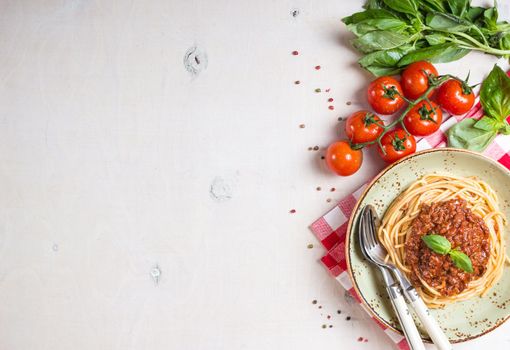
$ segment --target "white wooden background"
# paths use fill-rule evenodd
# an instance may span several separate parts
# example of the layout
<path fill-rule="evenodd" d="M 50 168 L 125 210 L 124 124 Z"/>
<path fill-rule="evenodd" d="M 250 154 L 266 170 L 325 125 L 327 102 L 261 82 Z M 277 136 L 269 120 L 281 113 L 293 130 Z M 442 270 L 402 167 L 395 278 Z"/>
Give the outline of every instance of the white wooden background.
<path fill-rule="evenodd" d="M 65 0 L 0 0 L 0 350 L 115 349 L 391 349 L 391 342 L 348 298 L 317 261 L 323 252 L 306 227 L 336 201 L 373 176 L 383 165 L 368 151 L 361 171 L 350 178 L 338 178 L 320 169 L 320 152 L 306 150 L 316 145 L 323 147 L 338 137 L 338 119 L 365 105 L 364 89 L 371 77 L 356 66 L 357 54 L 346 44 L 349 36 L 339 18 L 361 9 L 361 1 L 329 1 Z M 498 59 L 472 53 L 458 63 L 439 66 L 440 71 L 465 75 L 471 69 L 472 82 L 478 82 Z M 509 347 L 509 323 L 490 334 L 455 349 Z M 499 1 L 507 18 L 510 1 Z M 335 110 L 328 110 L 328 98 L 333 97 Z M 186 52 L 194 60 L 184 66 Z"/>

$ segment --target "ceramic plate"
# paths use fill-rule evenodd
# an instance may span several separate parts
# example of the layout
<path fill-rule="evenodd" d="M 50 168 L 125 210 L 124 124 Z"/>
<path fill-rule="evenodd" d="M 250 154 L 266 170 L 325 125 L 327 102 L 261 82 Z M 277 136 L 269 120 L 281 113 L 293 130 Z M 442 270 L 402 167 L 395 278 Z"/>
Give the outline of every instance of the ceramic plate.
<path fill-rule="evenodd" d="M 380 218 L 392 201 L 413 182 L 425 174 L 435 173 L 462 176 L 476 176 L 488 183 L 497 193 L 502 212 L 510 219 L 510 172 L 504 167 L 480 154 L 464 150 L 443 148 L 416 153 L 386 168 L 368 186 L 355 207 L 349 223 L 346 250 L 347 262 L 352 282 L 362 300 L 377 319 L 392 329 L 400 331 L 397 320 L 388 298 L 379 272 L 365 261 L 359 249 L 356 225 L 361 208 L 368 204 L 374 205 Z M 470 300 L 453 304 L 441 309 L 430 310 L 445 332 L 451 342 L 462 342 L 485 334 L 504 323 L 509 316 L 510 304 L 510 267 L 506 266 L 501 280 L 483 298 L 477 297 Z M 419 320 L 415 319 L 424 340 L 429 340 Z M 508 225 L 504 232 L 507 243 L 510 239 Z M 506 251 L 510 253 L 510 244 L 507 244 Z"/>

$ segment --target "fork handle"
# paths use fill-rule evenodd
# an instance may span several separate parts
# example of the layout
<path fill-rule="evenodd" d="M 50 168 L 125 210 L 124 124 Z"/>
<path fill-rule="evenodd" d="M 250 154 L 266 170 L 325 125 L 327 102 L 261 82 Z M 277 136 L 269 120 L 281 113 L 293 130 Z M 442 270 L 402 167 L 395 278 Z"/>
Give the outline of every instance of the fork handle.
<path fill-rule="evenodd" d="M 392 304 L 394 308 L 403 331 L 406 338 L 409 344 L 411 350 L 425 350 L 423 342 L 412 317 L 410 313 L 406 303 L 401 291 L 398 285 L 391 285 L 386 288 Z"/>
<path fill-rule="evenodd" d="M 437 322 L 432 316 L 421 298 L 418 298 L 411 303 L 416 313 L 423 324 L 433 342 L 439 350 L 451 350 L 452 347 L 448 339 L 443 331 L 440 327 Z"/>

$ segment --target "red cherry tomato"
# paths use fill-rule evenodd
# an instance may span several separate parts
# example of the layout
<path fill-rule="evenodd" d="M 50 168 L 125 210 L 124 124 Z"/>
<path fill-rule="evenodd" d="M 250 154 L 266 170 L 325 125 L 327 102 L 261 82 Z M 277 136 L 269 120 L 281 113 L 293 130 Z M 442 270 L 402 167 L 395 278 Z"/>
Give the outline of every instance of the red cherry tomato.
<path fill-rule="evenodd" d="M 363 110 L 354 113 L 346 119 L 345 130 L 346 134 L 350 141 L 355 144 L 360 143 L 370 142 L 376 140 L 378 136 L 382 133 L 384 123 L 380 117 L 368 111 Z"/>
<path fill-rule="evenodd" d="M 378 78 L 371 82 L 368 87 L 368 101 L 375 112 L 386 115 L 395 113 L 398 110 L 404 105 L 404 101 L 402 97 L 403 92 L 399 82 L 393 78 L 388 76 L 385 76 Z"/>
<path fill-rule="evenodd" d="M 438 76 L 438 73 L 435 67 L 430 63 L 426 61 L 419 61 L 411 64 L 403 71 L 402 76 L 401 83 L 404 94 L 404 96 L 412 100 L 416 99 L 424 94 L 429 87 L 429 75 Z M 431 93 L 429 96 L 433 94 Z"/>
<path fill-rule="evenodd" d="M 412 108 L 406 115 L 403 121 L 406 128 L 412 135 L 421 136 L 426 136 L 431 134 L 438 130 L 442 121 L 442 112 L 438 105 L 434 102 L 421 101 Z"/>
<path fill-rule="evenodd" d="M 326 161 L 329 168 L 334 172 L 339 175 L 344 176 L 348 176 L 353 174 L 361 167 L 363 158 L 363 154 L 361 150 L 356 150 L 352 149 L 348 141 L 339 141 L 333 143 L 328 147 L 326 155 Z"/>
<path fill-rule="evenodd" d="M 437 101 L 441 107 L 448 112 L 455 115 L 460 115 L 469 111 L 473 106 L 475 98 L 471 88 L 466 84 L 468 83 L 460 82 L 455 79 L 450 79 L 440 86 L 437 93 Z"/>
<path fill-rule="evenodd" d="M 389 163 L 393 163 L 397 160 L 415 152 L 416 150 L 416 143 L 415 139 L 412 135 L 408 134 L 402 129 L 396 129 L 389 132 L 383 136 L 381 140 L 382 148 L 378 146 L 378 151 L 383 160 Z"/>

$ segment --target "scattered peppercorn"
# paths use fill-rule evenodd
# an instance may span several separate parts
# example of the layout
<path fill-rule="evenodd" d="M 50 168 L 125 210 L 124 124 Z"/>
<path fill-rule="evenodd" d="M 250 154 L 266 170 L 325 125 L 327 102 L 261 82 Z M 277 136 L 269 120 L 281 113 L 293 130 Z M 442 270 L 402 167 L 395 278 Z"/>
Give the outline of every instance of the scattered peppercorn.
<path fill-rule="evenodd" d="M 322 66 L 319 65 L 315 66 L 316 71 L 317 70 L 320 70 L 322 68 L 320 67 Z"/>
<path fill-rule="evenodd" d="M 351 101 L 347 101 L 346 104 L 346 105 L 350 105 L 353 103 Z"/>
<path fill-rule="evenodd" d="M 305 128 L 305 124 L 300 124 L 299 127 L 301 128 Z"/>
<path fill-rule="evenodd" d="M 329 315 L 327 315 L 327 319 L 330 319 L 332 317 Z"/>
<path fill-rule="evenodd" d="M 332 328 L 333 326 L 334 325 L 329 325 L 329 328 Z"/>
<path fill-rule="evenodd" d="M 351 319 L 351 316 L 347 316 L 346 319 L 348 321 L 352 320 Z"/>
<path fill-rule="evenodd" d="M 328 325 L 324 324 L 322 326 L 323 329 L 327 328 L 327 326 Z"/>
<path fill-rule="evenodd" d="M 297 55 L 300 53 L 297 51 L 292 51 L 292 55 L 296 56 Z"/>
<path fill-rule="evenodd" d="M 321 89 L 320 88 L 316 88 L 314 91 L 317 93 L 320 93 L 321 91 Z"/>
<path fill-rule="evenodd" d="M 321 191 L 321 187 L 320 186 L 316 188 L 317 191 Z"/>
<path fill-rule="evenodd" d="M 312 151 L 314 149 L 312 147 L 308 147 L 308 151 Z"/>
<path fill-rule="evenodd" d="M 337 310 L 337 314 L 341 314 L 341 310 Z"/>
<path fill-rule="evenodd" d="M 329 98 L 328 101 L 328 102 L 332 102 L 335 100 L 333 98 Z"/>
<path fill-rule="evenodd" d="M 331 110 L 334 110 L 334 106 L 331 105 L 327 107 Z"/>
<path fill-rule="evenodd" d="M 300 83 L 299 79 L 298 81 L 297 79 L 294 83 L 294 84 L 299 85 Z"/>
<path fill-rule="evenodd" d="M 317 307 L 320 309 L 322 309 L 322 306 L 320 305 Z"/>
<path fill-rule="evenodd" d="M 363 342 L 368 342 L 368 339 L 365 338 Z"/>
<path fill-rule="evenodd" d="M 328 201 L 328 203 L 332 201 L 331 197 L 330 199 L 329 197 L 326 201 L 327 203 Z"/>
<path fill-rule="evenodd" d="M 314 146 L 313 149 L 315 151 L 319 150 L 319 146 Z"/>
<path fill-rule="evenodd" d="M 330 92 L 331 89 L 329 88 L 324 91 L 326 92 Z"/>
<path fill-rule="evenodd" d="M 323 156 L 321 156 L 321 159 L 324 160 L 326 158 Z"/>
<path fill-rule="evenodd" d="M 338 121 L 342 121 L 345 119 L 342 117 L 338 117 Z"/>
<path fill-rule="evenodd" d="M 308 249 L 312 249 L 313 248 L 313 244 L 308 244 L 307 247 Z"/>
<path fill-rule="evenodd" d="M 313 300 L 312 303 L 313 304 L 317 304 L 317 300 Z"/>
<path fill-rule="evenodd" d="M 295 209 L 291 209 L 290 212 L 292 214 L 296 213 L 296 210 Z"/>
<path fill-rule="evenodd" d="M 359 337 L 357 340 L 358 342 L 362 342 L 363 341 L 363 337 Z"/>

